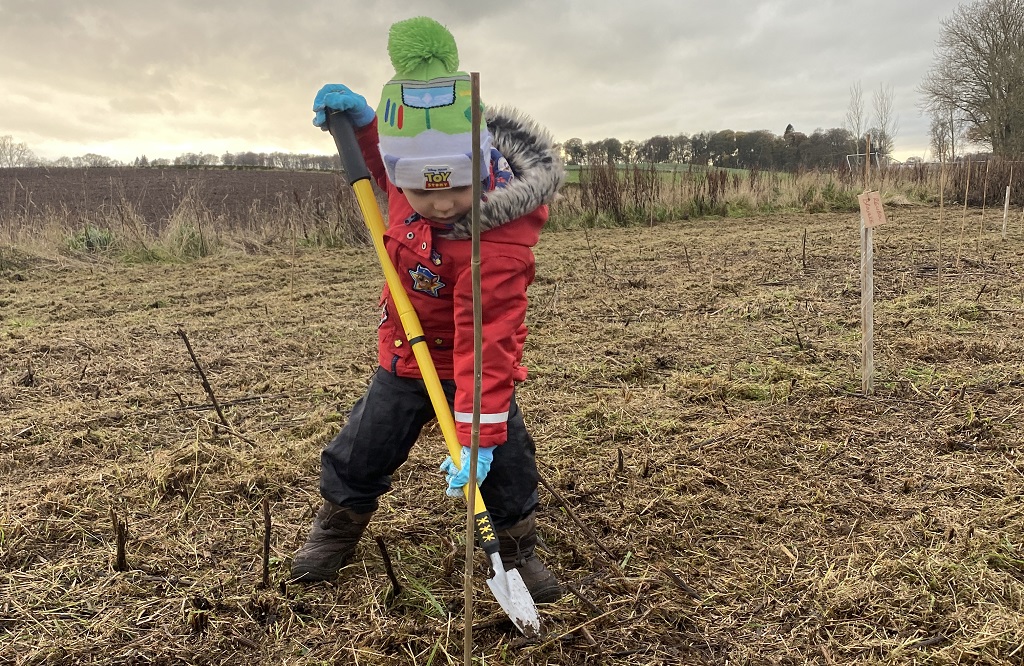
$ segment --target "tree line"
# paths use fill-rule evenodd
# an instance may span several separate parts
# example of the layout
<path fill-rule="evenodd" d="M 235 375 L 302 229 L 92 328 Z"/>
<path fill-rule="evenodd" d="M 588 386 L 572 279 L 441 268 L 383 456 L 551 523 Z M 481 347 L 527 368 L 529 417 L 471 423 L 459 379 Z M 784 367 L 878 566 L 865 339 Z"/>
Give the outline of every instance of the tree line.
<path fill-rule="evenodd" d="M 847 165 L 847 155 L 865 152 L 865 137 L 857 138 L 846 128 L 816 129 L 810 135 L 797 131 L 790 124 L 781 136 L 764 129 L 750 132 L 727 130 L 702 132 L 689 136 L 685 134 L 670 136 L 658 135 L 642 141 L 623 141 L 613 138 L 589 142 L 574 137 L 561 145 L 567 163 L 574 165 L 654 163 L 671 163 L 732 168 L 788 171 L 838 168 Z"/>
<path fill-rule="evenodd" d="M 44 166 L 75 168 L 104 167 L 226 167 L 301 170 L 337 170 L 341 168 L 340 158 L 336 155 L 299 154 L 280 152 L 260 152 L 246 151 L 234 153 L 226 152 L 221 155 L 206 153 L 185 152 L 174 158 L 158 158 L 150 159 L 144 154 L 128 162 L 93 153 L 72 157 L 61 157 L 55 160 L 39 159 L 25 143 L 16 142 L 11 135 L 0 136 L 0 168 L 10 168 Z"/>
<path fill-rule="evenodd" d="M 585 143 L 576 137 L 561 144 L 566 161 L 573 165 L 649 163 L 685 163 L 737 168 L 783 170 L 834 168 L 844 164 L 847 155 L 864 150 L 864 140 L 859 142 L 845 129 L 816 130 L 809 135 L 796 131 L 790 125 L 781 137 L 766 130 L 747 132 L 727 130 L 686 135 L 656 136 L 640 142 L 612 138 Z M 248 151 L 219 154 L 187 152 L 173 158 L 149 158 L 144 154 L 127 163 L 94 153 L 48 161 L 37 158 L 26 145 L 14 143 L 10 136 L 0 137 L 0 167 L 44 166 L 65 167 L 226 167 L 301 170 L 338 170 L 342 166 L 337 155 L 298 154 L 279 152 L 265 153 Z"/>

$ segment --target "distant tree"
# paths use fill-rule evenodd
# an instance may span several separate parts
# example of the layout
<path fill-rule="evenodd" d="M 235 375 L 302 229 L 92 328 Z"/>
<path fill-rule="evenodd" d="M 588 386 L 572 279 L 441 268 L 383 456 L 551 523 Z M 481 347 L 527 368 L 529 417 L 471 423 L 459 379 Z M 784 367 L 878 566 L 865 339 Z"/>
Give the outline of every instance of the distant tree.
<path fill-rule="evenodd" d="M 1024 153 L 1024 0 L 979 0 L 960 5 L 951 16 L 943 20 L 934 63 L 919 88 L 927 112 L 944 122 L 951 110 L 956 121 L 945 124 L 948 131 L 961 122 L 965 129 L 965 134 L 990 147 L 996 156 L 1012 156 Z"/>
<path fill-rule="evenodd" d="M 873 94 L 873 114 L 874 129 L 872 135 L 872 142 L 874 149 L 881 156 L 890 157 L 894 149 L 899 127 L 899 118 L 893 111 L 893 89 L 891 85 L 880 84 L 879 89 Z"/>
<path fill-rule="evenodd" d="M 691 148 L 690 137 L 682 133 L 671 137 L 671 151 L 669 161 L 676 163 L 686 163 L 690 161 L 690 154 Z"/>
<path fill-rule="evenodd" d="M 151 165 L 147 157 L 143 154 L 135 159 L 132 166 L 139 167 L 147 167 Z"/>
<path fill-rule="evenodd" d="M 57 167 L 69 168 L 74 166 L 73 160 L 67 156 L 63 156 L 54 161 L 53 165 Z"/>
<path fill-rule="evenodd" d="M 707 147 L 711 162 L 714 166 L 721 167 L 731 167 L 735 165 L 736 147 L 736 139 L 735 132 L 731 130 L 724 130 L 713 133 L 708 140 Z"/>
<path fill-rule="evenodd" d="M 947 106 L 933 109 L 930 114 L 931 118 L 930 131 L 930 147 L 934 154 L 934 158 L 941 161 L 955 161 L 958 154 L 958 148 L 963 140 L 964 129 L 962 121 L 953 107 Z"/>
<path fill-rule="evenodd" d="M 72 158 L 72 165 L 79 168 L 102 167 L 107 167 L 118 166 L 120 163 L 106 156 L 90 153 Z"/>
<path fill-rule="evenodd" d="M 577 165 L 582 163 L 586 156 L 586 152 L 583 141 L 578 138 L 571 138 L 564 143 L 563 148 L 565 152 L 566 160 L 569 164 Z"/>
<path fill-rule="evenodd" d="M 851 154 L 856 150 L 856 144 L 855 135 L 847 128 L 834 128 L 825 132 L 824 137 L 828 150 L 830 166 L 834 167 L 844 165 L 846 155 Z"/>
<path fill-rule="evenodd" d="M 805 169 L 814 169 L 829 168 L 831 165 L 830 155 L 824 129 L 818 128 L 799 145 L 798 154 L 798 162 L 799 166 Z"/>
<path fill-rule="evenodd" d="M 709 144 L 712 134 L 711 132 L 702 132 L 694 134 L 690 137 L 690 163 L 694 165 L 706 166 L 710 163 L 711 157 Z"/>
<path fill-rule="evenodd" d="M 614 164 L 623 161 L 622 146 L 622 142 L 615 138 L 608 138 L 602 141 L 606 159 L 608 164 Z"/>
<path fill-rule="evenodd" d="M 776 168 L 792 171 L 796 170 L 801 167 L 801 147 L 808 138 L 806 134 L 796 131 L 792 124 L 788 124 L 776 150 Z"/>
<path fill-rule="evenodd" d="M 930 128 L 930 147 L 936 160 L 943 162 L 951 161 L 952 149 L 951 135 L 949 131 L 945 119 L 933 114 L 931 121 Z"/>
<path fill-rule="evenodd" d="M 862 137 L 866 123 L 863 97 L 860 80 L 850 87 L 850 98 L 845 120 L 846 124 L 846 128 L 856 140 Z"/>
<path fill-rule="evenodd" d="M 634 164 L 638 159 L 639 145 L 635 140 L 628 140 L 622 143 L 621 152 L 623 161 L 627 164 Z"/>
<path fill-rule="evenodd" d="M 0 167 L 4 167 L 9 168 L 31 166 L 36 162 L 35 156 L 25 143 L 15 142 L 12 136 L 8 135 L 0 136 Z"/>
<path fill-rule="evenodd" d="M 668 136 L 657 135 L 646 140 L 642 143 L 639 151 L 641 159 L 646 162 L 657 163 L 664 163 L 670 160 L 672 152 L 672 141 Z"/>
<path fill-rule="evenodd" d="M 752 132 L 737 132 L 735 137 L 736 143 L 736 165 L 741 168 L 751 169 L 755 168 L 768 169 L 772 168 L 772 164 L 774 149 L 775 135 L 766 129 Z"/>

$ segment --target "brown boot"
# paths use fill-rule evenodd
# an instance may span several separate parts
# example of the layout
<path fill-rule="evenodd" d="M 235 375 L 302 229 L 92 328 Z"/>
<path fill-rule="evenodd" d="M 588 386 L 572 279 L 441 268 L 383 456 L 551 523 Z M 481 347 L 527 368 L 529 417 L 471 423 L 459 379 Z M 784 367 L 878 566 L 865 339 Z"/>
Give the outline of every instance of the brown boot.
<path fill-rule="evenodd" d="M 346 563 L 353 553 L 374 512 L 359 514 L 325 500 L 314 519 L 310 533 L 304 545 L 295 553 L 291 567 L 291 578 L 298 582 L 332 581 L 336 579 L 340 568 Z"/>
<path fill-rule="evenodd" d="M 565 594 L 556 578 L 534 554 L 538 539 L 534 513 L 512 527 L 497 534 L 499 541 L 499 553 L 505 570 L 518 569 L 531 595 L 536 603 L 553 603 Z"/>

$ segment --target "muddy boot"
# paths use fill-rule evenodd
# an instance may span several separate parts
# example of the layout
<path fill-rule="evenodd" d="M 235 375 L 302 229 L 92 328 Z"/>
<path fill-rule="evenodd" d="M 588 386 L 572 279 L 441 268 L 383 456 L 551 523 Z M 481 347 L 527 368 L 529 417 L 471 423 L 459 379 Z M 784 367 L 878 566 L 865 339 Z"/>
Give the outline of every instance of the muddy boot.
<path fill-rule="evenodd" d="M 332 581 L 336 579 L 340 568 L 344 566 L 355 550 L 357 544 L 374 512 L 359 514 L 325 500 L 314 519 L 310 533 L 304 545 L 295 553 L 291 567 L 291 577 L 298 582 Z"/>
<path fill-rule="evenodd" d="M 555 577 L 535 555 L 535 549 L 538 539 L 535 522 L 535 514 L 532 514 L 512 527 L 497 534 L 500 546 L 499 553 L 506 570 L 518 569 L 535 603 L 552 603 L 561 598 L 564 592 Z"/>

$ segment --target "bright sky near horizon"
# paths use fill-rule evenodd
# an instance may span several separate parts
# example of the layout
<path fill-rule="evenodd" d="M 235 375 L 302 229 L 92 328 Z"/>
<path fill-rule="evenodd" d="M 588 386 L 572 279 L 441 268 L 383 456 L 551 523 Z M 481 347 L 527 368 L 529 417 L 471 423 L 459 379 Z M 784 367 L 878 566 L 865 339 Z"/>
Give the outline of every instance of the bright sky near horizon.
<path fill-rule="evenodd" d="M 523 0 L 519 2 L 448 1 L 429 4 L 395 1 L 311 0 L 295 4 L 269 0 L 168 0 L 159 3 L 134 0 L 0 0 L 0 135 L 9 135 L 46 159 L 95 153 L 128 162 L 140 155 L 171 158 L 186 152 L 214 153 L 251 151 L 332 154 L 334 144 L 311 124 L 313 95 L 324 82 L 345 83 L 376 105 L 382 85 L 394 74 L 386 50 L 388 27 L 395 21 L 425 13 L 447 26 L 458 41 L 462 70 L 480 72 L 484 103 L 515 105 L 549 128 L 558 140 L 643 140 L 655 135 L 724 130 L 784 132 L 787 124 L 804 133 L 844 126 L 851 86 L 860 81 L 868 121 L 872 115 L 872 95 L 882 86 L 891 86 L 898 124 L 895 157 L 928 156 L 928 118 L 920 114 L 917 87 L 933 62 L 941 22 L 962 3 L 955 0 L 722 0 L 712 3 L 683 0 Z"/>

